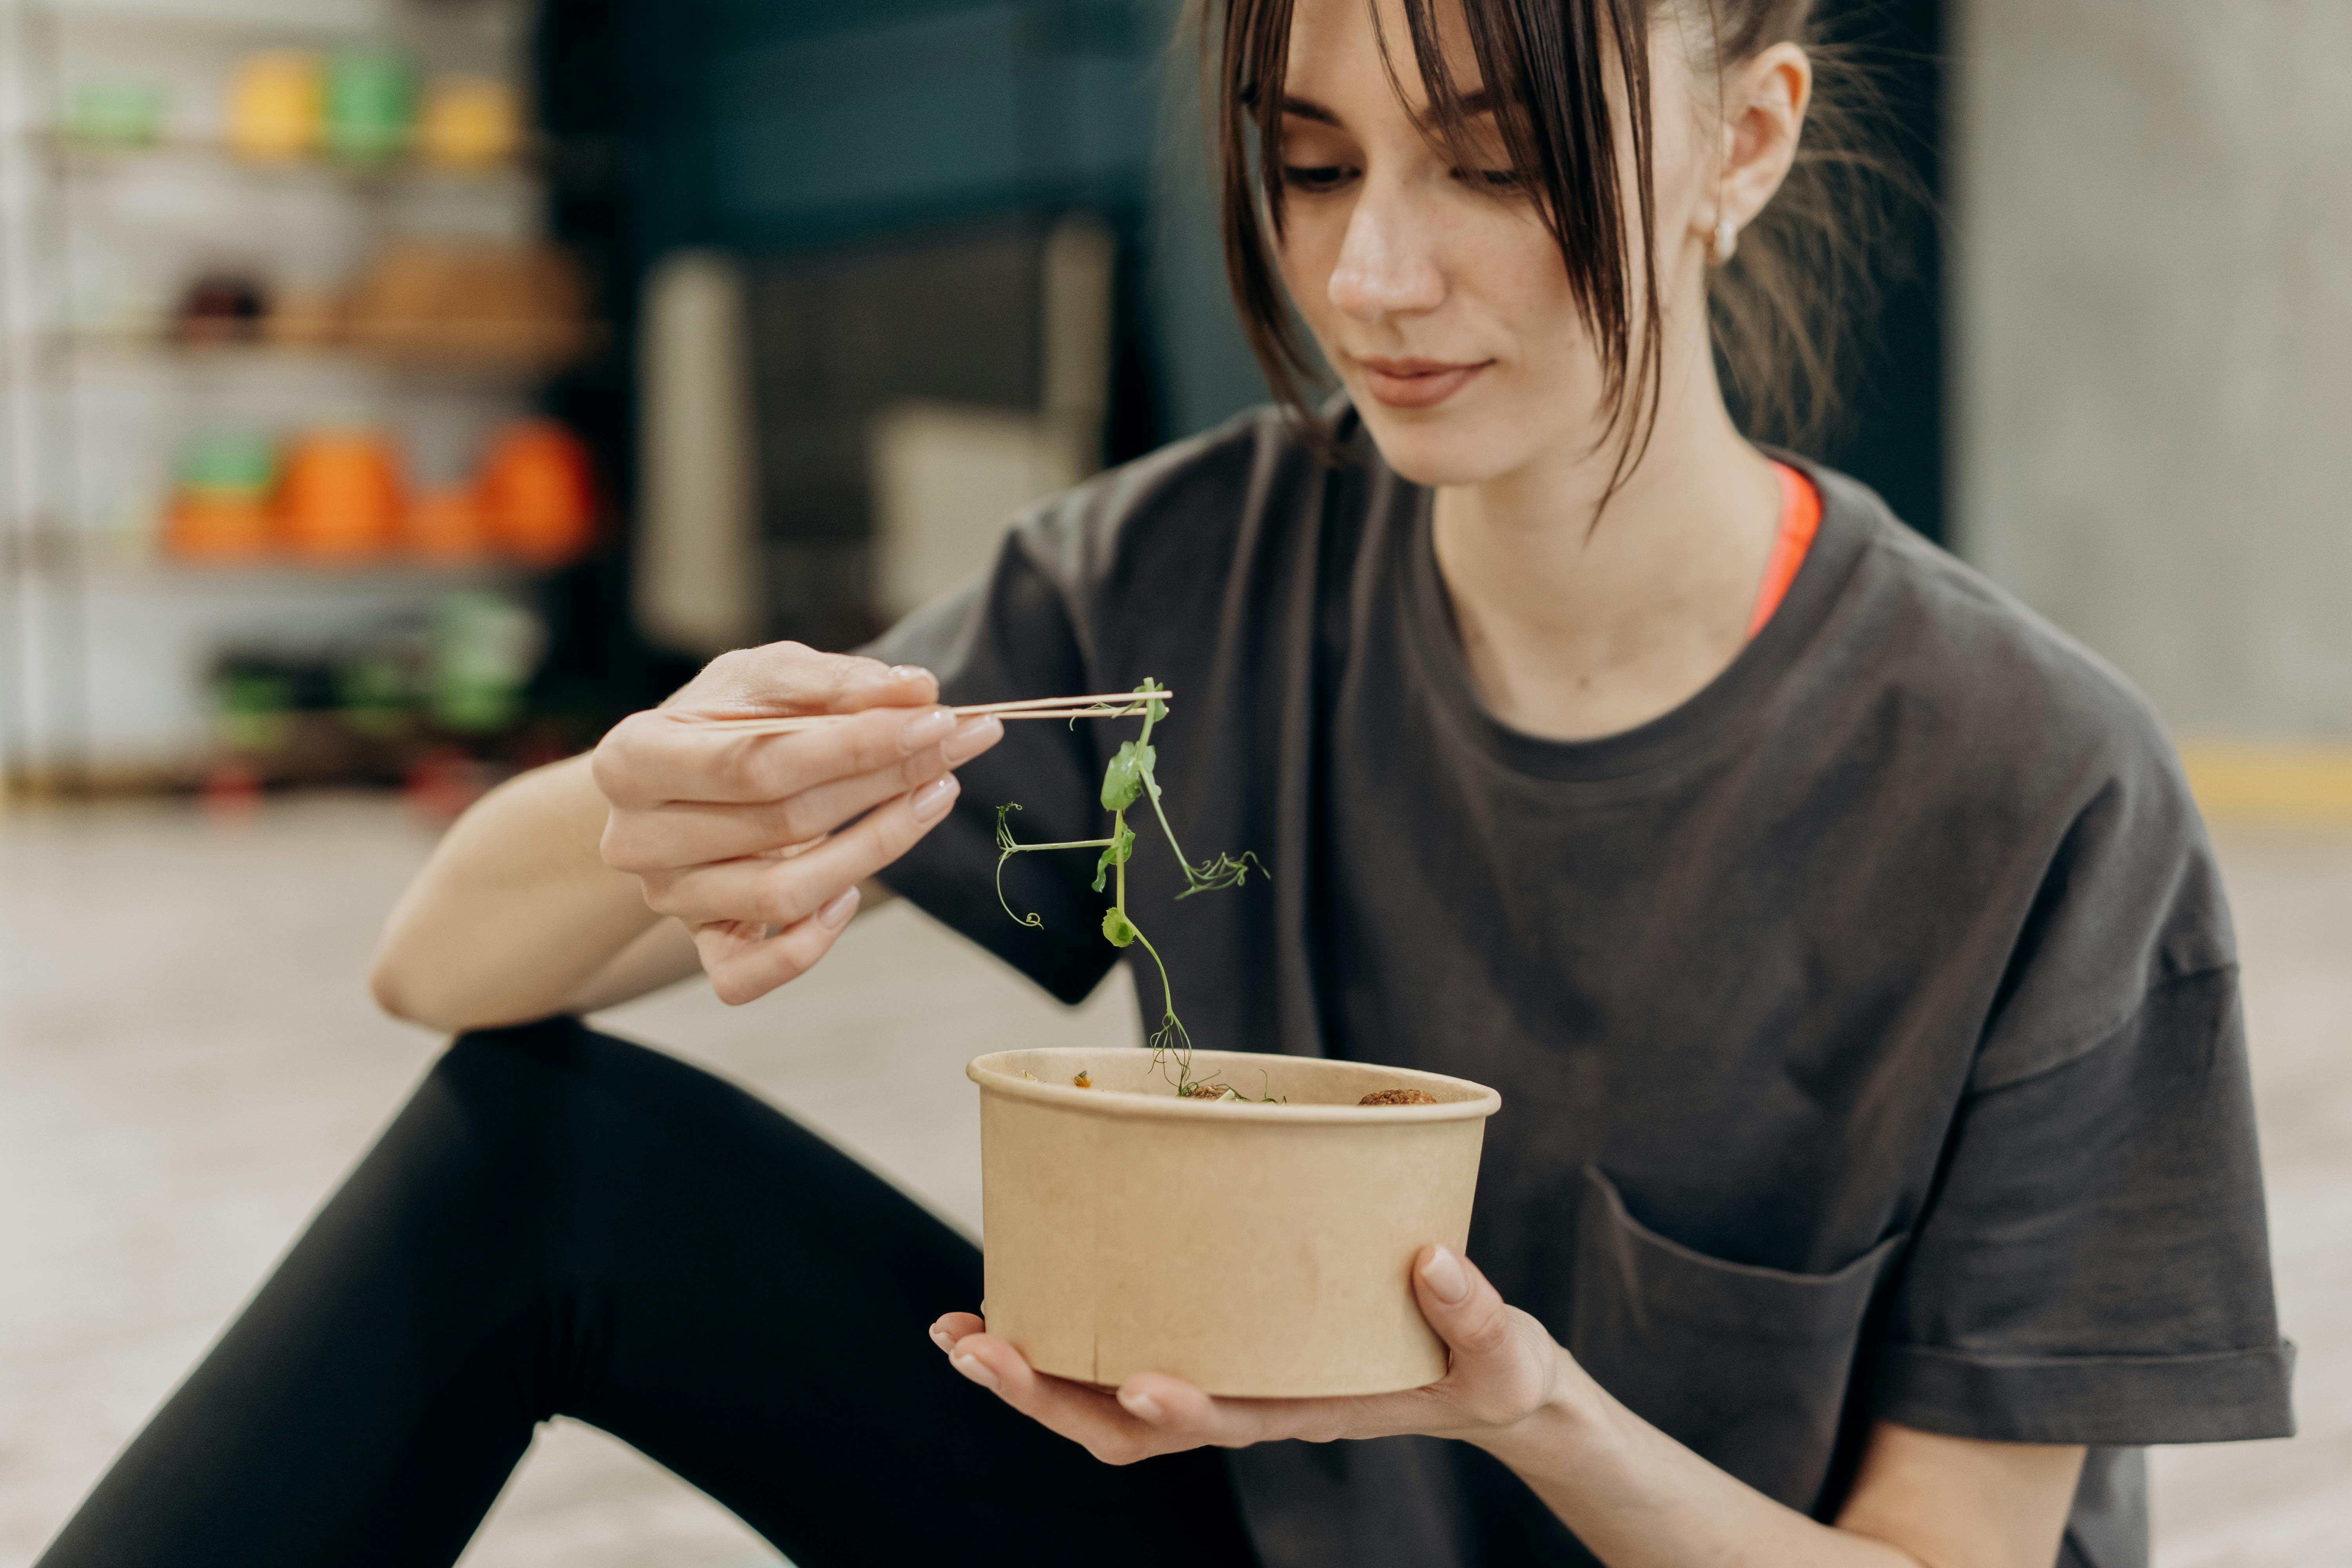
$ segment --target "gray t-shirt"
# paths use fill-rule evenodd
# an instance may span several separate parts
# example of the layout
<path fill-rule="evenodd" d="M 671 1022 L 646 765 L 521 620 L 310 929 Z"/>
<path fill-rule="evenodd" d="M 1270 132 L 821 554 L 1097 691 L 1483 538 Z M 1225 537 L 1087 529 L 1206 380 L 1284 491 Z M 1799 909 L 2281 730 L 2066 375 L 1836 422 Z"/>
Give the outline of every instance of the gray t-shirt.
<path fill-rule="evenodd" d="M 935 668 L 951 702 L 1124 689 L 1152 675 L 1180 694 L 1155 737 L 1168 813 L 1191 856 L 1254 850 L 1272 879 L 1190 900 L 1154 825 L 1139 824 L 1129 907 L 1165 958 L 1197 1045 L 1351 1057 L 1453 1073 L 1496 1087 L 1470 1246 L 1482 1268 L 1633 1411 L 1763 1492 L 1823 1518 L 1836 1510 L 1872 1417 L 1975 1438 L 2093 1446 L 2061 1563 L 2124 1568 L 2147 1558 L 2143 1445 L 2286 1436 L 2291 1352 L 2276 1328 L 2229 918 L 2204 831 L 2158 722 L 2117 675 L 1966 567 L 1906 531 L 1854 480 L 1808 468 L 1825 501 L 1820 533 L 1778 613 L 1723 674 L 1678 710 L 1612 738 L 1559 743 L 1512 731 L 1485 711 L 1461 655 L 1432 548 L 1427 492 L 1395 477 L 1349 416 L 1346 466 L 1325 467 L 1268 411 L 1109 473 L 1020 519 L 986 581 L 898 626 L 876 651 Z M 1584 1563 L 1591 1557 L 1515 1477 L 1465 1445 L 1402 1439 L 1249 1449 L 1234 1459 L 1253 1532 L 1270 1568 Z M 1024 724 L 969 767 L 954 815 L 885 879 L 1067 1001 L 1087 994 L 1111 964 L 1090 854 L 1019 856 L 1003 873 L 1013 907 L 1043 912 L 1042 931 L 1016 926 L 997 905 L 992 808 L 1017 800 L 1025 840 L 1097 837 L 1101 767 L 1134 723 Z M 1136 975 L 1156 1021 L 1157 978 Z"/>

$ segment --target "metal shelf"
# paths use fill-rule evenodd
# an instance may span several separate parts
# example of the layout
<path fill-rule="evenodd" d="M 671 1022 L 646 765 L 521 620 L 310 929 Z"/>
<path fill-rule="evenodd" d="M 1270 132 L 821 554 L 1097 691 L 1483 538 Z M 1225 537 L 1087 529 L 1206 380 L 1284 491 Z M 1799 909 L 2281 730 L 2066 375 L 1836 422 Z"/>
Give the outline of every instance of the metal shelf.
<path fill-rule="evenodd" d="M 536 382 L 581 362 L 601 346 L 607 335 L 602 325 L 591 324 L 575 342 L 560 351 L 535 354 L 453 352 L 446 349 L 344 342 L 299 342 L 258 339 L 193 342 L 154 332 L 71 330 L 44 333 L 41 347 L 49 353 L 134 359 L 189 367 L 225 364 L 268 364 L 301 362 L 349 363 L 403 376 L 462 379 L 497 384 Z"/>
<path fill-rule="evenodd" d="M 133 558 L 99 554 L 86 560 L 84 576 L 94 585 L 110 583 L 194 591 L 216 589 L 243 590 L 257 587 L 295 589 L 353 586 L 405 587 L 521 586 L 546 575 L 546 570 L 511 560 L 440 561 L 413 556 L 389 555 L 338 561 L 275 556 L 211 562 L 184 560 L 164 555 Z"/>
<path fill-rule="evenodd" d="M 112 142 L 77 136 L 68 131 L 54 128 L 30 132 L 32 140 L 66 174 L 83 174 L 98 168 L 184 159 L 200 161 L 255 177 L 327 179 L 363 189 L 395 184 L 494 184 L 537 179 L 541 174 L 541 160 L 532 153 L 482 163 L 442 164 L 410 153 L 379 163 L 353 163 L 318 150 L 282 159 L 248 156 L 218 139 L 169 135 L 152 142 Z"/>
<path fill-rule="evenodd" d="M 301 37 L 337 41 L 368 38 L 381 33 L 391 7 L 361 0 L 35 0 L 26 8 L 50 25 L 108 26 L 173 27 L 219 34 Z"/>
<path fill-rule="evenodd" d="M 497 555 L 461 559 L 436 558 L 394 552 L 343 559 L 312 558 L 287 552 L 212 561 L 184 559 L 148 549 L 128 550 L 113 538 L 96 531 L 54 526 L 21 531 L 7 542 L 16 558 L 11 564 L 21 573 L 69 571 L 84 583 L 211 586 L 382 584 L 448 585 L 518 585 L 534 582 L 560 569 Z"/>

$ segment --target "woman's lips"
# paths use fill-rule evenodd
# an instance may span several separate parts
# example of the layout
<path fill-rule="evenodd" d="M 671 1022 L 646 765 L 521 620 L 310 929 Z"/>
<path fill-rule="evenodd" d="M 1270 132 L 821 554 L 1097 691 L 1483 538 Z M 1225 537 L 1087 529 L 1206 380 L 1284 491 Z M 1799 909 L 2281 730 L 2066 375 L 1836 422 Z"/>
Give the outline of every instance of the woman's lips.
<path fill-rule="evenodd" d="M 1365 374 L 1369 391 L 1382 404 L 1400 408 L 1428 408 L 1444 402 L 1495 362 L 1456 363 L 1413 359 L 1358 358 L 1357 363 Z"/>

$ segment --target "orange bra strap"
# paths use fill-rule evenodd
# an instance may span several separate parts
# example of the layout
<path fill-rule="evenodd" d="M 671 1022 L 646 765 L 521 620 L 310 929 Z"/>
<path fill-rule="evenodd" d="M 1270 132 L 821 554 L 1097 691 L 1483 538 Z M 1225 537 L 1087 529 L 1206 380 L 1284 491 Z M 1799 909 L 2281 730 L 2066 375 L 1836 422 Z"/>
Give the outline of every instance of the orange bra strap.
<path fill-rule="evenodd" d="M 1799 571 L 1818 531 L 1822 514 L 1821 497 L 1812 483 L 1797 469 L 1776 461 L 1773 465 L 1780 483 L 1783 500 L 1781 519 L 1751 615 L 1747 635 L 1752 638 L 1766 626 L 1781 603 Z"/>

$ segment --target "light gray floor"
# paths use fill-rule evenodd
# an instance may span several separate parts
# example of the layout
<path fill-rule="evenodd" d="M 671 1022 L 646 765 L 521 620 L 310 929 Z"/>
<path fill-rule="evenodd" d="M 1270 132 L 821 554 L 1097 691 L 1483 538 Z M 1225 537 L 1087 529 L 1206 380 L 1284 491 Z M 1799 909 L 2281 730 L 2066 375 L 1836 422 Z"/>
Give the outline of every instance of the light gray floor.
<path fill-rule="evenodd" d="M 360 981 L 378 921 L 430 837 L 380 801 L 325 798 L 278 805 L 240 824 L 154 805 L 24 813 L 0 821 L 0 1565 L 27 1563 L 97 1473 L 198 1353 L 427 1065 L 437 1042 L 374 1015 Z M 2244 949 L 2284 1313 L 2301 1346 L 2298 1440 L 2160 1454 L 2158 1511 L 2163 1568 L 2274 1568 L 2342 1562 L 2352 1533 L 2352 837 L 2226 834 L 2225 856 Z M 764 1004 L 730 1011 L 691 986 L 609 1014 L 604 1025 L 662 1044 L 758 1087 L 969 1228 L 978 1210 L 977 1125 L 961 1065 L 971 1054 L 1012 1045 L 1131 1041 L 1135 1033 L 1123 984 L 1070 1013 L 901 905 L 860 921 L 823 968 Z M 730 1568 L 778 1560 L 724 1512 L 615 1443 L 562 1423 L 543 1436 L 467 1561 L 477 1568 Z"/>

